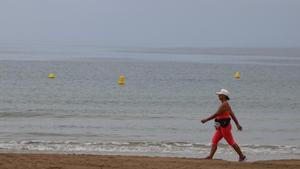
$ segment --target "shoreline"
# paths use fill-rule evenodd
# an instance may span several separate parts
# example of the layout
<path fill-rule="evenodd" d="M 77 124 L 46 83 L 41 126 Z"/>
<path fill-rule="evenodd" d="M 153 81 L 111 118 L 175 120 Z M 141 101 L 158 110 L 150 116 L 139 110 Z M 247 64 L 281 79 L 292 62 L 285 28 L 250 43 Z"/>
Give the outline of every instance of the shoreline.
<path fill-rule="evenodd" d="M 35 153 L 6 153 L 0 152 L 0 168 L 13 169 L 11 168 L 34 169 L 92 169 L 96 168 L 117 169 L 151 169 L 155 168 L 164 169 L 181 169 L 219 169 L 227 169 L 232 168 L 247 169 L 251 168 L 262 169 L 266 168 L 271 169 L 288 167 L 289 169 L 300 168 L 300 159 L 276 160 L 259 161 L 249 162 L 237 162 L 221 160 L 206 160 L 198 158 L 167 157 L 134 156 L 128 155 L 101 155 L 79 154 L 57 154 Z"/>
<path fill-rule="evenodd" d="M 184 154 L 161 152 L 122 152 L 104 151 L 100 152 L 98 151 L 90 152 L 92 151 L 85 152 L 87 151 L 69 151 L 35 150 L 26 150 L 0 149 L 0 154 L 29 154 L 36 155 L 34 154 L 41 155 L 80 155 L 103 156 L 127 156 L 131 157 L 132 156 L 136 157 L 165 158 L 173 158 L 196 159 L 201 159 L 205 158 L 208 154 L 209 152 L 204 153 L 192 154 Z M 293 159 L 300 160 L 300 154 L 280 154 L 282 153 L 273 154 L 257 153 L 259 154 L 246 153 L 244 152 L 247 157 L 247 162 L 268 161 L 285 160 L 289 160 Z M 221 160 L 231 162 L 237 162 L 238 160 L 238 156 L 232 149 L 225 154 L 217 151 L 214 157 L 214 160 Z"/>

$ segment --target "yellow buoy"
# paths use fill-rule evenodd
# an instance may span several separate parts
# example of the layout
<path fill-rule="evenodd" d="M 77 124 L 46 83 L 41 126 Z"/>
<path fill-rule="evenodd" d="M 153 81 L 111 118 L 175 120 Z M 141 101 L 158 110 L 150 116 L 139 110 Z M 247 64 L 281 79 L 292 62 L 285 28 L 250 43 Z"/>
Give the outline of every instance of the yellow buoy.
<path fill-rule="evenodd" d="M 125 85 L 125 77 L 126 76 L 122 75 L 119 77 L 118 84 L 122 86 Z"/>
<path fill-rule="evenodd" d="M 240 72 L 238 71 L 234 73 L 234 78 L 239 79 L 240 79 Z"/>
<path fill-rule="evenodd" d="M 48 73 L 48 78 L 52 79 L 56 78 L 56 74 L 52 73 L 50 73 L 49 75 Z"/>

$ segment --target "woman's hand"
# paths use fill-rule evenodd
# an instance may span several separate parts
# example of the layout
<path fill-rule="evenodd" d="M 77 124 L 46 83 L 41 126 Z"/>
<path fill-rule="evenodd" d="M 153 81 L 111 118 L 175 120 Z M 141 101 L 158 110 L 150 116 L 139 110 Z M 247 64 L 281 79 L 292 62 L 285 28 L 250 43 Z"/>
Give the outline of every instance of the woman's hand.
<path fill-rule="evenodd" d="M 237 125 L 237 129 L 240 131 L 242 131 L 242 125 L 241 127 L 238 123 Z"/>
<path fill-rule="evenodd" d="M 209 120 L 205 119 L 202 119 L 201 122 L 203 123 L 205 123 Z"/>

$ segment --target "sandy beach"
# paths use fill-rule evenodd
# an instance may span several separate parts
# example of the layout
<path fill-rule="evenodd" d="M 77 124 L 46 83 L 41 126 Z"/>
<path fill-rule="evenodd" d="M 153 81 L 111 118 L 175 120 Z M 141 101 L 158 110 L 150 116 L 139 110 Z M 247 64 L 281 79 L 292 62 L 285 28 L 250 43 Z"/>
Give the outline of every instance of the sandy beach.
<path fill-rule="evenodd" d="M 130 156 L 92 155 L 73 155 L 51 154 L 24 154 L 6 153 L 2 153 L 0 156 L 0 168 L 3 169 L 227 169 L 231 168 L 246 169 L 254 168 L 257 169 L 280 169 L 284 168 L 295 169 L 300 169 L 300 160 L 278 160 L 268 161 L 246 162 L 232 162 L 220 160 L 205 160 L 193 158 L 181 158 L 159 157 Z"/>

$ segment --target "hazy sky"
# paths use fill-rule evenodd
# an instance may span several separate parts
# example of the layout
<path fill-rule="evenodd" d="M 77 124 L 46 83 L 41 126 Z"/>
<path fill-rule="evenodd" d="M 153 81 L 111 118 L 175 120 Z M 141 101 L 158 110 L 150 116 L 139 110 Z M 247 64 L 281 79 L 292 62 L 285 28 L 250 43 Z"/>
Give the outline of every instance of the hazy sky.
<path fill-rule="evenodd" d="M 79 44 L 107 46 L 131 46 L 154 47 L 212 47 L 243 46 L 262 47 L 279 46 L 300 47 L 300 0 L 0 0 L 0 44 L 13 43 L 40 43 L 63 44 Z"/>

